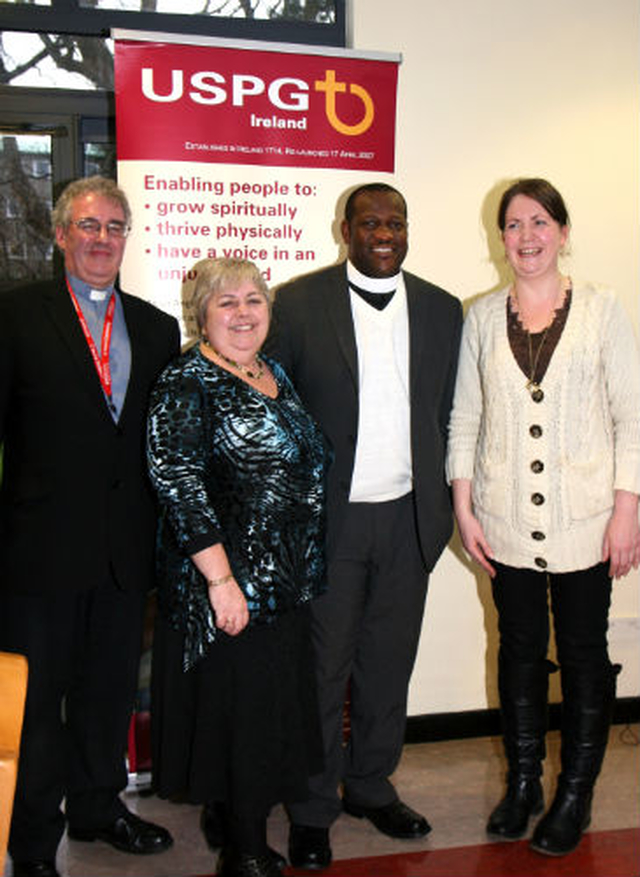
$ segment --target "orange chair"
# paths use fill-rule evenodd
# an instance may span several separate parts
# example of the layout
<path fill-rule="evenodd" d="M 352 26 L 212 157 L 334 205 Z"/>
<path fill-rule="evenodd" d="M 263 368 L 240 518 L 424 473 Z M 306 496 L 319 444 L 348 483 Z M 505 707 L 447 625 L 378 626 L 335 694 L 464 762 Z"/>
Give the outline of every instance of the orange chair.
<path fill-rule="evenodd" d="M 20 743 L 27 686 L 28 667 L 26 658 L 22 655 L 0 651 L 0 872 L 4 867 L 16 784 Z"/>

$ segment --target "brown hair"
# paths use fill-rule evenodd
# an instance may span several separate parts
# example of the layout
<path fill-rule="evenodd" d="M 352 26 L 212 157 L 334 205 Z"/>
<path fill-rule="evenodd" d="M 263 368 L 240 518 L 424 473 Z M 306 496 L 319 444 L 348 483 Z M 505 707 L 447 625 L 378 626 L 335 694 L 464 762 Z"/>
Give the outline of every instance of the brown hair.
<path fill-rule="evenodd" d="M 517 195 L 523 195 L 538 202 L 561 227 L 570 225 L 569 215 L 564 201 L 559 191 L 547 181 L 541 178 L 524 178 L 516 181 L 502 194 L 498 210 L 497 220 L 500 230 L 504 232 L 506 223 L 506 213 L 511 202 Z"/>

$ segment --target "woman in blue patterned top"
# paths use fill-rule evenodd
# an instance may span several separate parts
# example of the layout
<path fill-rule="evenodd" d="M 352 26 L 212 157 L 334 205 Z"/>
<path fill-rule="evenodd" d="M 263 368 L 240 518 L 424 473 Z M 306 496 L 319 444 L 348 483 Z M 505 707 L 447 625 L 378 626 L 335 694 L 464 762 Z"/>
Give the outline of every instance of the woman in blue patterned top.
<path fill-rule="evenodd" d="M 324 437 L 302 406 L 281 365 L 258 353 L 269 329 L 270 305 L 268 290 L 255 264 L 243 261 L 218 258 L 199 267 L 193 306 L 201 340 L 164 371 L 152 395 L 148 431 L 148 455 L 151 478 L 162 506 L 159 540 L 159 615 L 155 633 L 153 682 L 154 784 L 160 794 L 206 804 L 203 820 L 224 812 L 224 844 L 221 875 L 276 877 L 283 862 L 266 845 L 266 820 L 272 804 L 305 799 L 307 776 L 319 769 L 320 746 L 308 628 L 308 604 L 325 586 L 324 539 L 325 472 L 330 457 Z"/>

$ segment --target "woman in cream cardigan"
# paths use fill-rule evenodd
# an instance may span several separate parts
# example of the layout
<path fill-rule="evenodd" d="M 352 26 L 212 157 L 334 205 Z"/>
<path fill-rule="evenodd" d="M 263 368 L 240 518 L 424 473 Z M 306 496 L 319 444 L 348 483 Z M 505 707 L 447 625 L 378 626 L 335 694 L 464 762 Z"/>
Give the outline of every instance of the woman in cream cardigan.
<path fill-rule="evenodd" d="M 447 468 L 459 530 L 466 550 L 492 577 L 493 594 L 500 621 L 499 686 L 505 747 L 509 769 L 506 795 L 489 817 L 487 832 L 509 840 L 525 835 L 530 816 L 544 810 L 541 777 L 545 749 L 548 673 L 553 666 L 547 659 L 549 632 L 548 593 L 551 599 L 563 696 L 561 771 L 553 804 L 535 828 L 531 847 L 541 853 L 560 856 L 575 848 L 589 823 L 592 792 L 603 759 L 615 697 L 616 667 L 609 662 L 606 637 L 612 580 L 640 564 L 638 497 L 640 490 L 640 380 L 637 347 L 630 323 L 611 291 L 586 283 L 575 284 L 558 270 L 558 257 L 569 235 L 569 217 L 560 193 L 544 179 L 521 179 L 504 192 L 498 211 L 498 223 L 514 278 L 511 286 L 481 299 L 470 308 L 465 324 L 451 424 Z"/>

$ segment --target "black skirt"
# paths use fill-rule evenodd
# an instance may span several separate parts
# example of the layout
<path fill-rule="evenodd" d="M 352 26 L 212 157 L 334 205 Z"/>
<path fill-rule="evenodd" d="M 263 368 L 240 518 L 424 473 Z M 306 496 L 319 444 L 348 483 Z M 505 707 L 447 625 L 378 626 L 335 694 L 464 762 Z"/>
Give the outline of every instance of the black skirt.
<path fill-rule="evenodd" d="M 307 800 L 307 777 L 322 770 L 322 748 L 310 632 L 310 608 L 306 605 L 278 617 L 273 623 L 251 625 L 235 638 L 220 632 L 204 659 L 186 673 L 182 671 L 183 636 L 158 616 L 155 629 L 152 683 L 152 753 L 154 790 L 161 796 L 197 803 L 221 801 L 237 816 L 262 816 L 275 804 Z"/>

